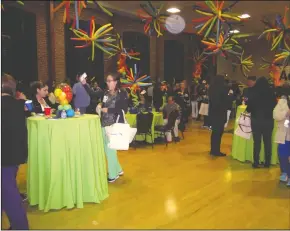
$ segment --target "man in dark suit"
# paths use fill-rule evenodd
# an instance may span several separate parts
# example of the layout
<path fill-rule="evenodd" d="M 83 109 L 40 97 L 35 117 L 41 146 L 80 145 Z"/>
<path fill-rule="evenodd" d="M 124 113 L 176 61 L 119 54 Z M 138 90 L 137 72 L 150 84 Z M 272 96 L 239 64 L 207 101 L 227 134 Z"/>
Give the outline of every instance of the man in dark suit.
<path fill-rule="evenodd" d="M 247 85 L 248 87 L 243 90 L 243 93 L 242 98 L 243 98 L 246 103 L 247 101 L 250 96 L 252 88 L 255 84 L 256 82 L 256 78 L 257 80 L 256 76 L 249 76 L 247 79 Z"/>

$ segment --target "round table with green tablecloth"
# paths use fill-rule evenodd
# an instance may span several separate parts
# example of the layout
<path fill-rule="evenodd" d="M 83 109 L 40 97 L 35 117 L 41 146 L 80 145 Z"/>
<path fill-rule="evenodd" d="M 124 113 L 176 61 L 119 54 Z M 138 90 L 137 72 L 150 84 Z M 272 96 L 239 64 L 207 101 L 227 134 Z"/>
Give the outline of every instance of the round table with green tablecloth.
<path fill-rule="evenodd" d="M 163 114 L 158 112 L 152 112 L 153 114 L 153 118 L 151 130 L 152 134 L 152 136 L 154 139 L 158 137 L 158 134 L 155 134 L 154 129 L 155 126 L 162 126 L 164 122 L 163 121 Z M 127 113 L 126 116 L 127 121 L 130 125 L 132 127 L 136 127 L 137 119 L 137 115 L 135 114 L 131 114 Z M 137 135 L 136 138 L 137 141 L 144 141 L 145 139 L 145 135 Z M 152 143 L 151 136 L 146 136 L 146 142 L 151 143 Z M 153 141 L 154 143 L 154 140 Z"/>
<path fill-rule="evenodd" d="M 248 140 L 240 137 L 234 134 L 233 139 L 232 149 L 232 153 L 231 154 L 233 158 L 238 160 L 242 162 L 249 161 L 253 162 L 253 138 L 251 135 L 251 139 Z M 279 163 L 278 156 L 278 149 L 277 151 L 278 145 L 274 141 L 274 139 L 277 127 L 277 126 L 276 122 L 273 130 L 272 141 L 272 151 L 271 164 L 277 164 Z M 236 129 L 238 125 L 238 119 L 240 116 L 240 114 L 246 110 L 246 106 L 244 105 L 240 105 L 237 110 L 236 117 L 235 125 L 234 129 Z M 260 162 L 264 162 L 265 158 L 263 140 L 261 146 L 260 158 Z"/>
<path fill-rule="evenodd" d="M 43 117 L 29 117 L 27 120 L 29 150 L 27 180 L 27 192 L 30 204 L 32 206 L 37 205 L 40 210 L 48 211 L 51 209 L 60 209 L 65 207 L 69 209 L 74 207 L 83 208 L 83 203 L 88 202 L 99 203 L 108 197 L 108 188 L 106 164 L 100 120 L 97 115 L 83 115 L 78 118 L 56 119 L 46 119 Z"/>

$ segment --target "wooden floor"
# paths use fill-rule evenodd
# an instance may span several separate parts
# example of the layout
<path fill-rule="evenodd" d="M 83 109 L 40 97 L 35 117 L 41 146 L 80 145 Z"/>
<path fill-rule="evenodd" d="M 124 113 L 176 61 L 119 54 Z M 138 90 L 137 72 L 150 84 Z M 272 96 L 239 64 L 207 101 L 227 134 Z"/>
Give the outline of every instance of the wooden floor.
<path fill-rule="evenodd" d="M 32 229 L 290 229 L 290 190 L 278 181 L 279 173 L 279 167 L 275 166 L 268 169 L 252 169 L 250 163 L 241 163 L 228 157 L 213 158 L 208 154 L 210 132 L 199 128 L 200 124 L 194 122 L 185 134 L 185 140 L 177 144 L 170 144 L 166 150 L 165 145 L 156 145 L 152 151 L 150 146 L 119 153 L 119 158 L 125 172 L 125 176 L 109 186 L 110 197 L 101 204 L 88 204 L 82 209 L 64 210 L 45 213 L 39 211 L 35 208 L 28 207 L 28 218 Z M 232 134 L 225 134 L 223 140 L 222 151 L 229 154 L 231 150 Z M 22 166 L 19 176 L 20 189 L 25 190 L 25 166 Z M 8 227 L 7 219 L 3 217 L 3 228 Z"/>

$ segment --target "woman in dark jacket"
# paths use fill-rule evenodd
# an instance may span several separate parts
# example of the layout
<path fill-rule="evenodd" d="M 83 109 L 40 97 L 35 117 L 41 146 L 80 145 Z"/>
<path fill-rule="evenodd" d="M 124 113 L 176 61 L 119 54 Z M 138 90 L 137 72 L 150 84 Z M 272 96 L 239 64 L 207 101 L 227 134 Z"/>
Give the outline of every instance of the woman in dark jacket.
<path fill-rule="evenodd" d="M 209 115 L 210 123 L 212 127 L 211 142 L 211 149 L 210 154 L 216 156 L 226 156 L 226 154 L 221 153 L 220 149 L 221 141 L 224 130 L 224 126 L 226 122 L 227 118 L 227 103 L 228 93 L 227 88 L 225 84 L 224 78 L 222 75 L 218 75 L 216 76 L 215 76 L 211 85 L 210 84 L 209 93 Z"/>
<path fill-rule="evenodd" d="M 58 108 L 57 107 L 57 105 L 50 102 L 48 98 L 48 85 L 43 83 L 40 81 L 36 81 L 31 84 L 32 97 L 33 107 L 33 112 L 38 113 L 44 113 L 44 108 L 46 107 L 50 107 L 54 109 Z"/>
<path fill-rule="evenodd" d="M 119 116 L 119 123 L 124 123 L 123 110 L 125 114 L 128 109 L 128 93 L 124 90 L 120 89 L 119 84 L 120 84 L 119 79 L 119 74 L 110 74 L 106 77 L 106 81 L 108 90 L 104 94 L 102 106 L 101 109 L 99 104 L 96 111 L 101 110 L 101 120 L 103 131 L 104 146 L 108 164 L 108 182 L 112 182 L 116 181 L 119 177 L 123 175 L 123 171 L 118 159 L 117 155 L 117 151 L 112 149 L 108 147 L 108 138 L 106 134 L 105 127 L 109 126 L 115 123 L 118 116 Z"/>
<path fill-rule="evenodd" d="M 20 100 L 15 100 L 16 84 L 14 78 L 8 75 L 4 75 L 1 80 L 2 84 L 1 107 L 2 115 L 2 133 L 1 142 L 2 146 L 1 153 L 2 154 L 1 161 L 1 170 L 2 210 L 4 210 L 8 217 L 10 223 L 11 229 L 16 230 L 16 229 L 25 230 L 29 229 L 27 217 L 17 185 L 16 178 L 19 165 L 24 164 L 27 158 L 28 152 L 26 121 L 24 109 L 24 103 Z"/>
<path fill-rule="evenodd" d="M 251 124 L 254 142 L 254 160 L 253 167 L 258 169 L 259 165 L 259 156 L 261 148 L 261 140 L 263 136 L 265 154 L 265 167 L 270 167 L 272 146 L 272 132 L 274 127 L 273 112 L 276 104 L 276 100 L 274 92 L 270 87 L 269 83 L 265 77 L 260 77 L 257 81 L 255 85 L 252 90 L 251 95 L 248 100 L 247 111 L 251 113 Z"/>

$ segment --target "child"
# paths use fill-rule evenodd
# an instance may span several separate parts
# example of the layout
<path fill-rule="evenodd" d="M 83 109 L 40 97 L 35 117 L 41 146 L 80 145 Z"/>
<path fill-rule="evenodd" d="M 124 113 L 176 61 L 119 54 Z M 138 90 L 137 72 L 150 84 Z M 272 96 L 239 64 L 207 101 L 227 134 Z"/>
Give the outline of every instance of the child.
<path fill-rule="evenodd" d="M 274 110 L 273 115 L 274 118 L 277 122 L 277 130 L 275 140 L 275 142 L 279 144 L 278 147 L 279 159 L 281 172 L 280 181 L 285 182 L 287 182 L 287 186 L 290 186 L 290 127 L 289 122 L 290 112 L 289 107 L 287 101 L 287 97 L 283 96 L 282 96 Z"/>

